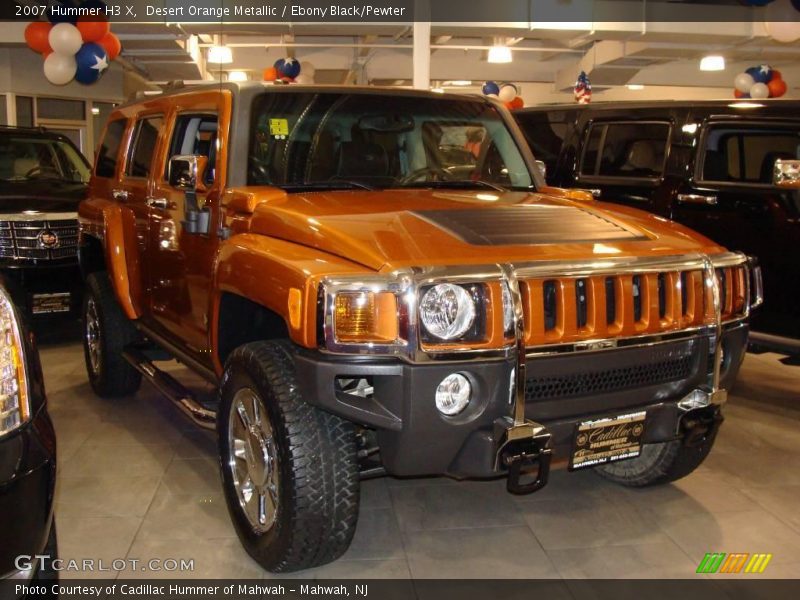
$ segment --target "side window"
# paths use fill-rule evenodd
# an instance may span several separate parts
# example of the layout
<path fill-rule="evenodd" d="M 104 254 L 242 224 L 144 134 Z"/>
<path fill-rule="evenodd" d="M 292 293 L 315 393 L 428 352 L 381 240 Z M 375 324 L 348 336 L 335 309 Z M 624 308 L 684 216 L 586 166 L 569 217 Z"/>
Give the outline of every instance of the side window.
<path fill-rule="evenodd" d="M 703 149 L 702 168 L 697 179 L 701 181 L 757 185 L 771 185 L 774 162 L 779 159 L 800 159 L 800 127 L 790 126 L 729 125 L 727 126 L 712 126 L 705 135 Z"/>
<path fill-rule="evenodd" d="M 124 118 L 109 123 L 101 145 L 97 154 L 95 172 L 96 176 L 106 178 L 114 177 L 115 174 L 119 151 L 127 122 Z"/>
<path fill-rule="evenodd" d="M 596 177 L 654 179 L 662 176 L 669 142 L 670 127 L 669 123 L 640 122 L 624 123 L 595 123 L 590 126 L 581 163 L 580 172 L 583 176 Z"/>
<path fill-rule="evenodd" d="M 159 133 L 163 125 L 163 116 L 154 116 L 142 119 L 137 124 L 129 160 L 126 171 L 127 175 L 133 177 L 147 177 L 151 171 L 151 166 L 157 143 Z"/>
<path fill-rule="evenodd" d="M 212 114 L 196 115 L 180 115 L 176 119 L 174 132 L 170 144 L 164 174 L 166 179 L 170 157 L 181 155 L 188 155 L 205 156 L 208 160 L 208 165 L 203 176 L 204 182 L 207 186 L 213 184 L 215 177 L 215 169 L 217 152 L 218 124 L 217 116 Z"/>

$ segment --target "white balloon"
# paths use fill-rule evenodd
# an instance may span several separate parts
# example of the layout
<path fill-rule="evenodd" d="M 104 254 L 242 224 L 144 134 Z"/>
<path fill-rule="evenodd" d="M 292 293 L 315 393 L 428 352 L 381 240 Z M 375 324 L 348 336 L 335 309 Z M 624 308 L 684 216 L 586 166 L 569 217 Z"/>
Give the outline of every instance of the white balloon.
<path fill-rule="evenodd" d="M 765 26 L 767 31 L 772 38 L 779 42 L 786 43 L 790 43 L 800 39 L 800 23 L 798 19 L 800 16 L 792 4 L 790 0 L 776 0 L 766 6 L 765 13 Z"/>
<path fill-rule="evenodd" d="M 756 99 L 764 99 L 769 97 L 769 89 L 767 85 L 759 82 L 754 84 L 750 89 L 750 94 L 751 98 Z"/>
<path fill-rule="evenodd" d="M 55 85 L 64 85 L 70 82 L 75 76 L 77 69 L 77 64 L 73 55 L 62 54 L 54 52 L 47 57 L 44 62 L 44 72 L 45 76 L 49 82 Z"/>
<path fill-rule="evenodd" d="M 500 88 L 498 96 L 501 101 L 505 102 L 509 102 L 513 100 L 517 95 L 517 91 L 515 87 L 511 85 L 505 85 Z"/>
<path fill-rule="evenodd" d="M 751 87 L 754 85 L 755 81 L 753 77 L 749 74 L 745 72 L 743 72 L 736 75 L 734 81 L 734 88 L 743 93 L 749 93 Z"/>
<path fill-rule="evenodd" d="M 83 44 L 81 33 L 75 26 L 69 23 L 58 23 L 51 28 L 49 35 L 49 43 L 54 52 L 66 55 L 72 55 L 76 54 Z"/>
<path fill-rule="evenodd" d="M 306 75 L 312 79 L 312 83 L 315 73 L 315 68 L 311 62 L 305 61 L 300 62 L 301 70 L 301 75 Z"/>
<path fill-rule="evenodd" d="M 313 77 L 307 74 L 303 70 L 295 79 L 295 83 L 298 84 L 309 85 L 314 83 Z"/>

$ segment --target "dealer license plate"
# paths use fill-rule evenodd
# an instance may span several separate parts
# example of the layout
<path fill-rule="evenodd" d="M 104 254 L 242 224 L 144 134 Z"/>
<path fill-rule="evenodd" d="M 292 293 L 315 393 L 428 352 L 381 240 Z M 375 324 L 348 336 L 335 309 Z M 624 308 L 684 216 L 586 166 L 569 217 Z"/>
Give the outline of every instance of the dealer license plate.
<path fill-rule="evenodd" d="M 49 314 L 69 312 L 71 304 L 71 296 L 69 292 L 64 293 L 34 294 L 32 298 L 32 314 Z"/>
<path fill-rule="evenodd" d="M 573 444 L 573 449 L 569 463 L 569 469 L 573 470 L 636 457 L 641 453 L 641 441 L 645 426 L 646 412 L 642 411 L 580 423 L 576 428 Z"/>

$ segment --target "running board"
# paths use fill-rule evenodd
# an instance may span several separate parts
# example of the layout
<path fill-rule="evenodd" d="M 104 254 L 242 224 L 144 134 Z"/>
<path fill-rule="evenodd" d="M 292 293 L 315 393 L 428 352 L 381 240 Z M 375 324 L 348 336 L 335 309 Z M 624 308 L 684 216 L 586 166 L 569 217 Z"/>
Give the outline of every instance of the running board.
<path fill-rule="evenodd" d="M 167 373 L 157 368 L 147 357 L 143 352 L 135 348 L 128 348 L 123 351 L 123 357 L 178 408 L 194 422 L 201 427 L 212 430 L 216 428 L 216 413 L 203 407 L 197 402 L 192 393 L 188 390 L 173 377 Z"/>

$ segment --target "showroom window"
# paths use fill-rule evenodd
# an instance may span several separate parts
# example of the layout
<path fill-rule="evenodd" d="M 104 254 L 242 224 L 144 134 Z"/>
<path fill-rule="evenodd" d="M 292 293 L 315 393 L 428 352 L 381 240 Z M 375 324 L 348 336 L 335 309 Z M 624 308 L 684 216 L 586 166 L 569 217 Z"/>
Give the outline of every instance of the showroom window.
<path fill-rule="evenodd" d="M 44 97 L 36 99 L 37 115 L 37 119 L 54 120 L 85 121 L 86 117 L 85 110 L 85 102 L 81 100 L 70 100 Z"/>
<path fill-rule="evenodd" d="M 217 116 L 212 114 L 188 114 L 177 117 L 173 136 L 170 144 L 164 176 L 168 177 L 168 168 L 170 158 L 177 155 L 186 155 L 205 156 L 208 160 L 208 165 L 202 179 L 206 185 L 210 185 L 214 182 L 217 146 L 218 128 Z"/>
<path fill-rule="evenodd" d="M 670 123 L 645 122 L 601 123 L 591 124 L 581 163 L 580 174 L 584 177 L 592 177 L 638 179 L 658 179 L 663 173 L 669 140 L 670 130 Z"/>
<path fill-rule="evenodd" d="M 33 98 L 26 96 L 21 96 L 17 95 L 15 100 L 16 110 L 16 125 L 20 127 L 33 127 L 34 125 Z"/>
<path fill-rule="evenodd" d="M 127 121 L 123 119 L 109 122 L 101 147 L 98 152 L 96 164 L 96 175 L 99 177 L 110 178 L 115 176 L 118 157 L 120 147 L 125 130 Z"/>
<path fill-rule="evenodd" d="M 704 138 L 702 161 L 697 162 L 703 166 L 698 180 L 707 182 L 758 185 L 771 185 L 775 160 L 800 158 L 800 128 L 793 126 L 780 126 L 768 127 L 763 124 L 748 126 L 737 125 L 710 127 Z"/>
<path fill-rule="evenodd" d="M 114 110 L 115 106 L 113 103 L 101 102 L 93 102 L 91 111 L 93 122 L 93 144 L 96 149 L 100 142 L 100 136 L 102 135 L 103 127 L 108 120 L 112 111 Z"/>
<path fill-rule="evenodd" d="M 145 118 L 138 122 L 134 137 L 133 148 L 129 162 L 126 170 L 126 175 L 133 177 L 146 177 L 149 175 L 154 154 L 158 139 L 159 133 L 163 125 L 163 117 L 159 115 Z"/>

